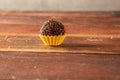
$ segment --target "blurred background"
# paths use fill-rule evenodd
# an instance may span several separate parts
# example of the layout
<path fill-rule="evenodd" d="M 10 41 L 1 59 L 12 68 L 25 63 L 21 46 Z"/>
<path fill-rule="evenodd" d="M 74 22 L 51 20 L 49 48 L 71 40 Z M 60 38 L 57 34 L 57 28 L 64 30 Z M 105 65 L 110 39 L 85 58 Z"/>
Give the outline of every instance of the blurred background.
<path fill-rule="evenodd" d="M 15 10 L 26 11 L 24 10 L 31 11 L 119 11 L 120 9 L 120 0 L 0 0 L 0 10 Z"/>

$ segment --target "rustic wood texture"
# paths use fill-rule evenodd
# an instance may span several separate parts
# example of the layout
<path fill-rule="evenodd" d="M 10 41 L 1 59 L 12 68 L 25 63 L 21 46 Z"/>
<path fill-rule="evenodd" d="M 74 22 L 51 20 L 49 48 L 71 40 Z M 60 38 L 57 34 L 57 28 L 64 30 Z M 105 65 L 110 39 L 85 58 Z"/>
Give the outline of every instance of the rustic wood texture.
<path fill-rule="evenodd" d="M 13 36 L 0 36 L 0 42 L 1 42 L 0 46 L 0 50 L 3 51 L 22 51 L 39 52 L 50 52 L 67 53 L 88 53 L 105 54 L 120 54 L 120 40 L 119 38 L 115 38 L 111 39 L 112 38 L 92 37 L 93 38 L 89 37 L 67 36 L 67 37 L 64 41 L 62 45 L 57 47 L 53 47 L 45 46 L 38 36 L 15 36 L 11 35 Z"/>
<path fill-rule="evenodd" d="M 8 12 L 0 11 L 0 79 L 3 80 L 120 80 L 120 12 Z M 46 21 L 51 18 L 52 18 L 56 19 L 60 21 L 64 24 L 66 29 L 67 37 L 61 46 L 55 47 L 44 46 L 38 36 L 39 32 L 39 31 L 44 21 Z"/>
<path fill-rule="evenodd" d="M 109 13 L 110 12 L 103 13 L 95 12 L 97 13 L 91 12 L 92 13 L 86 12 L 87 13 L 83 12 L 79 13 L 79 12 L 64 13 L 64 12 L 59 13 L 59 12 L 54 13 L 40 12 L 42 13 L 36 12 L 17 12 L 1 12 L 0 15 L 0 34 L 25 34 L 33 35 L 35 34 L 39 34 L 39 30 L 43 24 L 43 22 L 49 20 L 51 18 L 53 18 L 62 22 L 65 26 L 67 34 L 75 34 L 81 36 L 99 36 L 116 37 L 120 37 L 120 18 L 120 14 L 116 12 L 117 13 L 113 12 Z"/>
<path fill-rule="evenodd" d="M 69 52 L 76 53 L 74 52 L 85 53 L 102 53 L 115 54 L 119 54 L 120 50 L 120 20 L 119 16 L 120 14 L 118 12 L 114 12 L 108 13 L 109 12 L 104 13 L 96 12 L 97 13 L 91 12 L 84 12 L 78 13 L 80 12 L 72 12 L 70 13 L 66 12 L 67 13 L 60 12 L 62 13 L 55 12 L 57 13 L 49 12 L 50 13 L 44 12 L 40 12 L 42 13 L 36 12 L 1 12 L 0 15 L 0 35 L 1 46 L 0 50 L 3 51 L 23 51 L 42 52 Z M 48 20 L 51 18 L 53 18 L 57 20 L 60 20 L 65 26 L 68 37 L 65 41 L 62 46 L 55 48 L 50 48 L 43 45 L 42 44 L 40 39 L 38 39 L 39 30 L 43 24 L 43 22 Z"/>
<path fill-rule="evenodd" d="M 120 55 L 107 55 L 89 54 L 69 54 L 51 53 L 41 53 L 23 52 L 0 52 L 0 79 L 23 80 L 119 80 L 120 78 Z"/>

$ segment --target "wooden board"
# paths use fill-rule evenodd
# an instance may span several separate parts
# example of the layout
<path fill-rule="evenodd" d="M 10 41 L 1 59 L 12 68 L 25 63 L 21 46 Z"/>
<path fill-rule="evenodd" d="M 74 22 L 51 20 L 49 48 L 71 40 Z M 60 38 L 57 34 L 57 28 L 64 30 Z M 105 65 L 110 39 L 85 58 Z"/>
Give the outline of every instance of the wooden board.
<path fill-rule="evenodd" d="M 19 52 L 0 52 L 0 79 L 3 80 L 119 80 L 120 78 L 120 55 L 109 55 L 91 54 L 70 54 L 50 53 L 44 53 L 26 52 L 21 52 L 17 51 Z"/>
<path fill-rule="evenodd" d="M 64 53 L 68 52 L 73 53 L 96 53 L 115 54 L 119 54 L 120 50 L 120 20 L 119 16 L 120 14 L 117 12 L 95 12 L 97 13 L 91 12 L 65 12 L 67 13 L 61 12 L 55 12 L 57 13 L 49 12 L 50 13 L 44 12 L 1 12 L 0 15 L 0 37 L 1 45 L 0 50 L 3 51 L 22 51 L 41 52 L 60 52 Z M 38 37 L 39 31 L 44 22 L 50 19 L 51 18 L 53 18 L 60 21 L 65 25 L 66 33 L 68 36 L 64 42 L 60 47 L 48 47 L 43 45 Z"/>
<path fill-rule="evenodd" d="M 52 12 L 46 13 L 48 12 L 18 12 L 1 12 L 0 15 L 0 34 L 11 34 L 26 35 L 24 34 L 34 35 L 39 34 L 39 30 L 43 24 L 43 22 L 44 22 L 52 18 L 61 21 L 65 26 L 67 34 L 73 34 L 74 36 L 78 35 L 79 36 L 89 36 L 87 37 L 95 36 L 116 37 L 120 37 L 120 18 L 119 19 L 120 14 L 116 12 L 105 12 L 107 13 L 98 12 L 94 13 L 96 12 L 70 12 L 63 13 L 58 12 L 54 13 Z"/>
<path fill-rule="evenodd" d="M 0 11 L 0 80 L 120 80 L 120 12 L 23 12 L 7 11 L 9 12 L 4 11 Z M 67 37 L 61 46 L 55 47 L 44 46 L 38 36 L 39 32 L 39 31 L 44 21 L 46 21 L 51 18 L 53 18 L 60 21 L 64 24 L 66 29 Z"/>
<path fill-rule="evenodd" d="M 71 36 L 67 36 L 67 37 L 64 41 L 62 45 L 57 47 L 52 47 L 44 45 L 42 41 L 40 40 L 39 36 L 16 36 L 10 35 L 12 36 L 0 36 L 0 42 L 1 42 L 0 46 L 0 50 L 3 51 L 22 51 L 39 52 L 50 52 L 67 53 L 94 53 L 99 54 L 97 53 L 102 54 L 120 54 L 120 39 L 118 38 L 112 38 L 96 37 L 87 37 Z"/>

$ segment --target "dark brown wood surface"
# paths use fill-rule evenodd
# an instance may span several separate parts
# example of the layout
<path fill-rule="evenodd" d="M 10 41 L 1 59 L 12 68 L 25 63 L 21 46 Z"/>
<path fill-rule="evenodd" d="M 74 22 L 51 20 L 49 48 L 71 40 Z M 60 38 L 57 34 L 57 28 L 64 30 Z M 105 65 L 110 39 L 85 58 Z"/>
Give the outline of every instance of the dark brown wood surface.
<path fill-rule="evenodd" d="M 0 79 L 3 80 L 120 80 L 120 12 L 16 12 L 12 11 L 10 12 L 0 11 Z M 62 22 L 65 26 L 67 37 L 61 46 L 55 47 L 44 46 L 38 36 L 39 32 L 39 31 L 44 21 L 46 21 L 51 18 L 53 18 Z"/>

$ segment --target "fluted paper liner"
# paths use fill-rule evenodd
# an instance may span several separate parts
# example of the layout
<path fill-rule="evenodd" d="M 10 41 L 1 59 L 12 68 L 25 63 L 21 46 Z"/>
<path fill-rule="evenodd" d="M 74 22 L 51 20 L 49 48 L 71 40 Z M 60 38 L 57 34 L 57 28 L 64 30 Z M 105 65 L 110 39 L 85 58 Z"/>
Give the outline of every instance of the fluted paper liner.
<path fill-rule="evenodd" d="M 56 46 L 61 45 L 64 40 L 66 36 L 67 35 L 54 36 L 47 36 L 39 35 L 39 36 L 45 45 L 54 46 Z"/>

